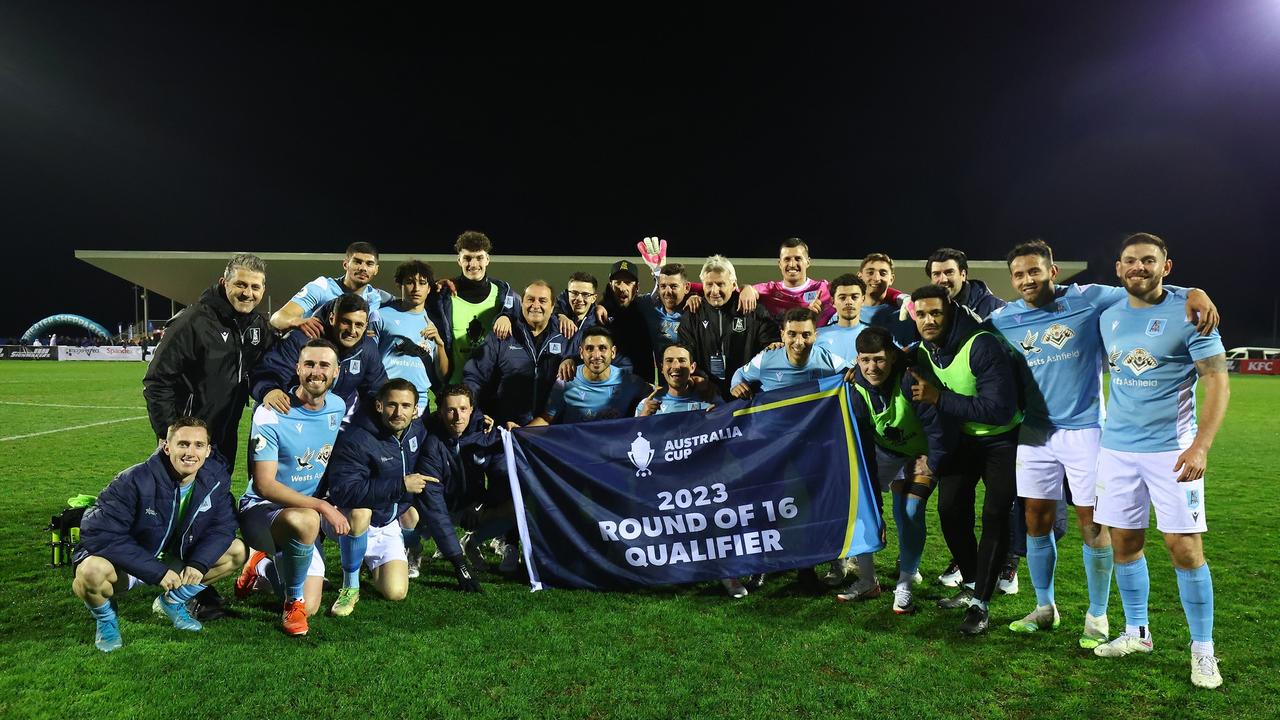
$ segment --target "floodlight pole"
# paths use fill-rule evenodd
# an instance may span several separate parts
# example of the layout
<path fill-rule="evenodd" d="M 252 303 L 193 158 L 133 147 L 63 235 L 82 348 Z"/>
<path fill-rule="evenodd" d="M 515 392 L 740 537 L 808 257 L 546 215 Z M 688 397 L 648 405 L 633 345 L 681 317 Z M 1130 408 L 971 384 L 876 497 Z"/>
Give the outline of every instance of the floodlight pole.
<path fill-rule="evenodd" d="M 148 334 L 149 300 L 149 295 L 148 290 L 144 287 L 142 290 L 142 312 L 143 314 L 141 330 L 141 335 L 145 341 Z"/>

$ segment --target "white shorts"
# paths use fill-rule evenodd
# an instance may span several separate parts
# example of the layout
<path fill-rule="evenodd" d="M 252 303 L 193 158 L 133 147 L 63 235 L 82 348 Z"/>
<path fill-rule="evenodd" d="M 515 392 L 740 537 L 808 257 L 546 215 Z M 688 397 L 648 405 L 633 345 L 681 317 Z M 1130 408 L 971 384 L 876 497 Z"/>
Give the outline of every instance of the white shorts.
<path fill-rule="evenodd" d="M 1099 524 L 1120 529 L 1146 529 L 1149 525 L 1150 507 L 1155 507 L 1158 530 L 1164 533 L 1203 533 L 1207 531 L 1204 491 L 1204 479 L 1179 483 L 1173 468 L 1182 450 L 1148 453 L 1121 452 L 1104 448 L 1100 450 L 1094 520 Z"/>
<path fill-rule="evenodd" d="M 239 517 L 241 532 L 247 545 L 254 550 L 260 550 L 273 559 L 277 551 L 271 531 L 271 526 L 277 516 L 284 508 L 276 503 L 265 501 L 250 503 L 242 501 Z M 313 551 L 312 557 L 307 573 L 307 577 L 325 577 L 325 564 L 321 545 L 317 543 Z"/>
<path fill-rule="evenodd" d="M 1094 504 L 1101 428 L 1063 429 L 1042 430 L 1024 425 L 1020 428 L 1016 464 L 1017 489 L 1019 497 L 1035 499 L 1059 500 L 1063 498 L 1063 475 L 1069 483 L 1073 505 L 1087 507 Z"/>
<path fill-rule="evenodd" d="M 367 532 L 367 546 L 363 565 L 371 571 L 390 562 L 398 560 L 407 562 L 407 556 L 400 525 L 396 519 L 381 527 L 370 527 Z M 331 526 L 327 522 L 322 520 L 322 527 L 326 535 L 332 538 L 339 537 Z"/>

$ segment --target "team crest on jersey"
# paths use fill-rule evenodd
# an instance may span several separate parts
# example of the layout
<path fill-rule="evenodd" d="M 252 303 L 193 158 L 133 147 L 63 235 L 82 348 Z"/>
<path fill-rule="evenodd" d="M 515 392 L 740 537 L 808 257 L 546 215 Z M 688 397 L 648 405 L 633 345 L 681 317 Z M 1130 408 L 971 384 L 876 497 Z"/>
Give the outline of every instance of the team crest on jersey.
<path fill-rule="evenodd" d="M 252 327 L 249 332 L 250 344 L 255 346 L 258 345 L 261 339 L 261 332 L 260 328 L 256 327 Z"/>
<path fill-rule="evenodd" d="M 1136 375 L 1140 375 L 1159 366 L 1158 360 L 1143 348 L 1135 348 L 1124 358 L 1123 364 L 1131 370 Z"/>
<path fill-rule="evenodd" d="M 340 423 L 340 417 L 337 413 L 328 415 L 328 430 L 337 430 Z"/>
<path fill-rule="evenodd" d="M 359 374 L 361 367 L 361 361 L 358 359 L 354 359 L 350 361 L 349 368 L 349 372 L 353 374 Z"/>
<path fill-rule="evenodd" d="M 1200 492 L 1198 489 L 1190 489 L 1186 491 L 1186 500 L 1188 509 L 1194 510 L 1199 508 L 1201 503 Z"/>
<path fill-rule="evenodd" d="M 254 452 L 260 452 L 265 449 L 267 442 L 265 437 L 259 434 L 252 438 L 252 445 Z"/>
<path fill-rule="evenodd" d="M 732 328 L 734 332 L 745 332 L 745 319 L 740 317 L 734 319 L 733 327 Z"/>
<path fill-rule="evenodd" d="M 1024 354 L 1039 353 L 1043 351 L 1035 345 L 1039 334 L 1034 331 L 1029 329 L 1024 337 L 1019 343 Z"/>
<path fill-rule="evenodd" d="M 327 467 L 327 465 L 330 459 L 333 447 L 332 444 L 324 444 L 316 457 L 317 462 Z"/>
<path fill-rule="evenodd" d="M 559 342 L 552 342 L 548 344 L 548 351 L 553 354 L 560 354 L 562 351 L 562 344 Z"/>
<path fill-rule="evenodd" d="M 816 300 L 818 296 L 818 292 L 816 291 L 808 291 L 803 294 L 803 299 L 805 303 L 810 304 Z"/>
<path fill-rule="evenodd" d="M 418 439 L 416 436 L 410 438 L 409 447 L 411 452 L 416 452 L 418 449 Z"/>
<path fill-rule="evenodd" d="M 1147 326 L 1145 332 L 1147 336 L 1154 337 L 1161 335 L 1164 331 L 1166 326 L 1166 319 L 1160 318 L 1151 320 Z"/>
<path fill-rule="evenodd" d="M 1074 337 L 1075 333 L 1069 326 L 1059 323 L 1054 323 L 1044 331 L 1042 342 L 1050 345 L 1060 350 Z"/>
<path fill-rule="evenodd" d="M 513 295 L 509 294 L 504 298 L 504 308 L 510 309 L 513 307 L 514 297 Z"/>

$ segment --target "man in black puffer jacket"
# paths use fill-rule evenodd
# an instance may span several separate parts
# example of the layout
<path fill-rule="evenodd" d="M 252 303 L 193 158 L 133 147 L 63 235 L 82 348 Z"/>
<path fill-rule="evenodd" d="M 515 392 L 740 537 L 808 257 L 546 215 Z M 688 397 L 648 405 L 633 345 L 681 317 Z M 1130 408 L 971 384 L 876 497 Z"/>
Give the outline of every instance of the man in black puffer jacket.
<path fill-rule="evenodd" d="M 249 376 L 273 343 L 273 334 L 265 319 L 255 311 L 265 291 L 265 263 L 255 255 L 245 253 L 232 256 L 222 278 L 203 293 L 200 299 L 170 320 L 143 379 L 144 395 L 153 430 L 159 440 L 164 440 L 169 426 L 181 416 L 190 415 L 206 421 L 213 446 L 226 458 L 229 470 L 233 469 L 238 451 L 237 430 L 249 396 Z"/>

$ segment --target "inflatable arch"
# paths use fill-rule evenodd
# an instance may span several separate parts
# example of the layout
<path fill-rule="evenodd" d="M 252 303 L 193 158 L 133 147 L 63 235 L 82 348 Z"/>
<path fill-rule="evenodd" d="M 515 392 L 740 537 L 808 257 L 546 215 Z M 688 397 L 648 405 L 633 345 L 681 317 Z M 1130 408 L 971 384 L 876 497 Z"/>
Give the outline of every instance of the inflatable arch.
<path fill-rule="evenodd" d="M 111 339 L 111 333 L 101 325 L 87 318 L 73 314 L 57 314 L 39 321 L 31 326 L 22 336 L 21 342 L 25 344 L 31 342 L 41 335 L 46 333 L 50 328 L 61 326 L 72 326 L 89 331 L 105 339 Z"/>

